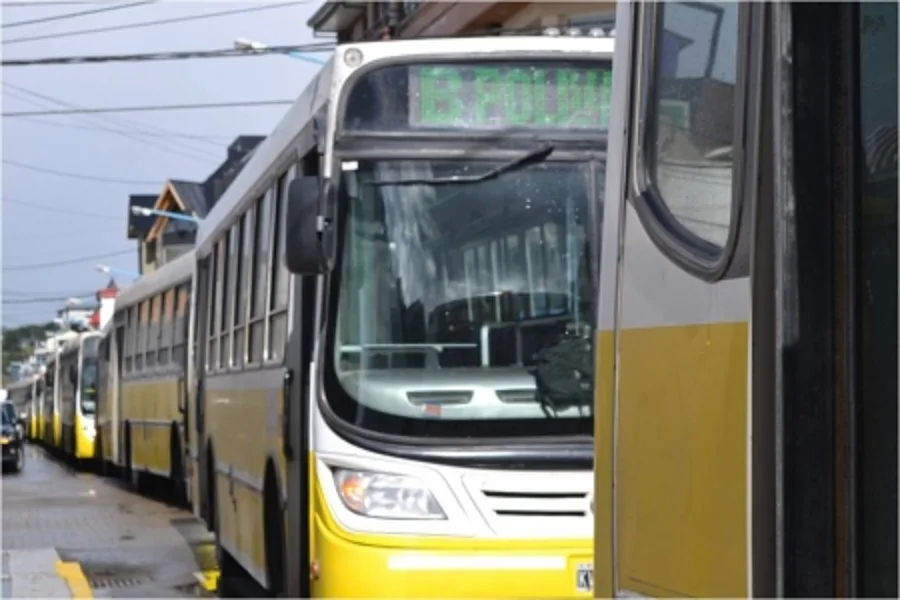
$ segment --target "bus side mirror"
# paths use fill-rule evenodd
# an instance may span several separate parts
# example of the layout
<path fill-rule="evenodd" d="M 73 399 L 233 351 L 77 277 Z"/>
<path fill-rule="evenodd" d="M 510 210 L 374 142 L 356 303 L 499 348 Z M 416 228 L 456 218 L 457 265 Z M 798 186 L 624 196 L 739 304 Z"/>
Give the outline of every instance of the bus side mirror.
<path fill-rule="evenodd" d="M 318 275 L 326 273 L 332 267 L 334 252 L 334 203 L 331 198 L 330 185 L 326 185 L 324 191 L 317 176 L 304 176 L 291 181 L 288 191 L 286 218 L 285 260 L 289 271 L 297 275 Z"/>

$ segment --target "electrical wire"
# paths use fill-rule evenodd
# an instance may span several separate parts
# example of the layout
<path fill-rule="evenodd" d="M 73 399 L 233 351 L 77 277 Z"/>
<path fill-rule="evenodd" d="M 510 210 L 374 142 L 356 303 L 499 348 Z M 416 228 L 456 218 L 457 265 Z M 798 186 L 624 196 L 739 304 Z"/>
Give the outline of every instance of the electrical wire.
<path fill-rule="evenodd" d="M 190 140 L 177 145 L 170 144 L 154 139 L 147 139 L 124 131 L 117 134 L 130 140 L 139 142 L 143 146 L 149 146 L 160 150 L 168 155 L 175 154 L 206 164 L 211 160 L 219 160 L 221 144 L 203 140 Z M 84 107 L 70 103 L 6 82 L 2 82 L 8 94 L 11 89 L 33 97 L 38 100 L 25 99 L 25 101 L 43 108 L 50 103 L 68 108 L 79 109 Z M 155 129 L 160 132 L 172 134 L 177 133 L 162 128 L 121 117 L 102 115 L 84 115 L 77 118 L 90 123 L 110 123 L 132 129 L 136 126 Z M 212 152 L 202 145 L 214 146 L 217 152 Z"/>
<path fill-rule="evenodd" d="M 49 303 L 64 302 L 72 298 L 75 298 L 79 299 L 94 296 L 97 292 L 90 292 L 83 294 L 54 297 L 12 298 L 2 298 L 2 305 L 16 305 L 40 303 Z"/>
<path fill-rule="evenodd" d="M 42 204 L 24 201 L 8 198 L 3 198 L 2 203 L 4 204 L 9 203 L 37 210 L 42 210 L 54 213 L 80 217 L 114 221 L 122 222 L 124 216 L 114 216 L 110 214 L 104 214 L 78 211 Z"/>
<path fill-rule="evenodd" d="M 2 162 L 9 165 L 29 170 L 63 177 L 109 183 L 136 185 L 161 185 L 163 181 L 157 180 L 133 180 L 109 178 L 98 176 L 80 174 L 61 171 L 19 162 L 4 158 Z"/>
<path fill-rule="evenodd" d="M 38 269 L 52 268 L 60 266 L 64 266 L 94 260 L 108 258 L 136 252 L 135 248 L 127 249 L 101 254 L 87 256 L 83 256 L 63 261 L 59 261 L 43 263 L 36 263 L 23 265 L 3 266 L 2 271 L 16 271 Z"/>
<path fill-rule="evenodd" d="M 38 6 L 75 6 L 85 4 L 94 4 L 94 2 L 73 0 L 69 1 L 57 0 L 28 0 L 24 1 L 18 1 L 0 2 L 0 7 L 5 8 L 18 8 Z"/>
<path fill-rule="evenodd" d="M 334 49 L 334 44 L 326 42 L 301 45 L 273 46 L 258 49 L 230 48 L 207 50 L 177 51 L 108 55 L 61 56 L 54 57 L 13 59 L 3 60 L 0 65 L 7 67 L 62 65 L 111 63 L 116 62 L 147 62 L 218 58 L 238 58 L 253 57 L 280 54 L 326 52 Z"/>
<path fill-rule="evenodd" d="M 244 107 L 287 105 L 293 104 L 295 100 L 264 100 L 259 101 L 224 102 L 166 105 L 151 105 L 124 107 L 114 107 L 35 111 L 3 112 L 2 116 L 7 118 L 33 116 L 60 115 L 92 114 L 126 112 L 166 111 Z"/>
<path fill-rule="evenodd" d="M 203 141 L 203 142 L 217 140 L 221 143 L 227 140 L 233 140 L 235 136 L 214 135 L 202 134 L 181 134 L 173 132 L 156 132 L 148 130 L 143 130 L 136 128 L 132 130 L 126 130 L 107 127 L 56 122 L 42 119 L 37 117 L 20 117 L 24 120 L 48 126 L 117 134 L 143 136 L 154 138 L 166 138 L 181 139 Z"/>
<path fill-rule="evenodd" d="M 35 41 L 101 33 L 185 22 L 260 11 L 287 7 L 302 4 L 302 2 L 280 2 L 273 4 L 268 4 L 246 8 L 229 10 L 203 14 L 126 24 L 114 26 L 69 31 L 57 33 L 9 39 L 2 42 L 3 45 Z"/>
<path fill-rule="evenodd" d="M 77 12 L 51 16 L 3 24 L 1 28 L 9 28 L 74 18 L 100 13 L 130 8 L 142 5 L 151 4 L 158 0 L 141 0 L 128 4 L 119 4 L 81 11 Z"/>
<path fill-rule="evenodd" d="M 190 158 L 197 161 L 219 160 L 222 144 L 204 140 L 189 140 L 176 145 L 153 139 L 147 139 L 139 134 L 137 128 L 154 130 L 166 134 L 177 134 L 177 132 L 161 128 L 157 126 L 119 116 L 101 115 L 84 115 L 75 118 L 90 124 L 104 124 L 109 123 L 134 131 L 135 133 L 124 132 L 116 134 L 131 140 L 139 142 L 143 146 L 148 146 L 159 149 L 168 155 L 176 154 Z M 78 109 L 85 107 L 74 104 L 3 81 L 3 86 L 34 97 L 37 101 L 29 99 L 25 101 L 37 105 L 41 108 L 47 108 L 47 103 L 67 108 Z M 203 146 L 211 146 L 215 148 L 214 152 Z"/>

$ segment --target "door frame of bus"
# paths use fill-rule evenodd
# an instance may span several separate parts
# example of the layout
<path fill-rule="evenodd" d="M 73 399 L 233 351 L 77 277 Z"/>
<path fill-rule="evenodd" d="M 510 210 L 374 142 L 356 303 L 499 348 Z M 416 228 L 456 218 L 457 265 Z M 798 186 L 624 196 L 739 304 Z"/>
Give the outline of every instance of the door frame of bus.
<path fill-rule="evenodd" d="M 779 436 L 775 469 L 777 495 L 776 596 L 853 597 L 856 590 L 855 463 L 856 359 L 855 302 L 852 290 L 855 274 L 852 224 L 859 180 L 856 158 L 855 56 L 854 5 L 846 4 L 807 5 L 799 2 L 768 5 L 774 16 L 771 22 L 775 117 L 773 143 L 775 268 L 776 358 L 775 417 Z"/>

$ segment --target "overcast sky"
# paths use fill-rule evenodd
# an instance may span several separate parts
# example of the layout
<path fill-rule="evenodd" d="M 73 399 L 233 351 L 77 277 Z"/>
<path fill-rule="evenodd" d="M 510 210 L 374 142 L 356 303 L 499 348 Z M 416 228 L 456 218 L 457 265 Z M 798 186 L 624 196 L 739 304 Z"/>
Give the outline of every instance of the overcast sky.
<path fill-rule="evenodd" d="M 96 115 L 2 118 L 2 201 L 3 327 L 50 320 L 65 302 L 10 303 L 15 300 L 83 295 L 104 287 L 110 277 L 96 269 L 98 263 L 131 272 L 137 272 L 137 242 L 126 238 L 127 197 L 133 193 L 159 194 L 167 177 L 203 181 L 225 158 L 226 146 L 239 134 L 268 135 L 289 106 L 275 106 Z M 284 56 L 62 66 L 3 67 L 2 112 L 65 108 L 22 91 L 25 90 L 82 107 L 100 107 L 295 99 L 318 68 L 315 64 Z M 38 1 L 28 6 L 10 6 L 3 0 L 2 56 L 4 60 L 70 55 L 111 54 L 230 48 L 237 36 L 276 45 L 300 44 L 315 41 L 305 22 L 323 1 L 319 0 L 261 11 L 127 30 L 15 43 L 12 39 L 232 10 L 275 2 L 163 1 L 98 14 L 12 27 L 12 23 L 92 9 L 99 5 L 81 2 L 64 5 Z M 147 183 L 109 183 L 47 174 L 9 165 L 8 161 L 74 174 Z M 125 250 L 129 253 L 50 267 L 17 269 L 21 265 L 64 261 Z M 147 136 L 147 129 L 199 137 L 190 139 L 161 133 Z M 114 277 L 123 283 L 131 279 L 119 270 Z M 129 135 L 107 132 L 101 128 L 127 130 Z M 128 4 L 135 0 L 110 0 L 114 2 Z"/>

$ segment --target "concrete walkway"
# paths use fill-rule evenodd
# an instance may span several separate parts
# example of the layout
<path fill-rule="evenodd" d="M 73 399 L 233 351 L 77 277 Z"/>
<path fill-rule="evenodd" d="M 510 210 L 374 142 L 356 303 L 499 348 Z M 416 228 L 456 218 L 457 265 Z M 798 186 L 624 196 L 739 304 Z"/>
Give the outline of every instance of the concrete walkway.
<path fill-rule="evenodd" d="M 3 552 L 3 598 L 92 598 L 93 594 L 88 581 L 78 563 L 62 561 L 54 548 L 45 549 L 13 550 Z"/>
<path fill-rule="evenodd" d="M 4 473 L 0 487 L 2 500 L 3 598 L 191 597 L 198 586 L 194 574 L 198 569 L 198 555 L 213 553 L 212 534 L 187 511 L 135 494 L 124 483 L 87 473 L 77 473 L 49 458 L 42 449 L 30 445 L 26 450 L 26 461 L 22 473 Z"/>

